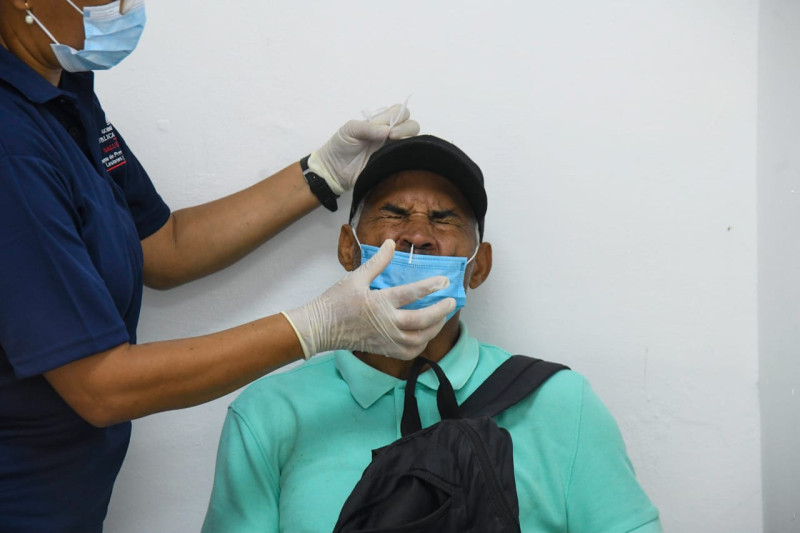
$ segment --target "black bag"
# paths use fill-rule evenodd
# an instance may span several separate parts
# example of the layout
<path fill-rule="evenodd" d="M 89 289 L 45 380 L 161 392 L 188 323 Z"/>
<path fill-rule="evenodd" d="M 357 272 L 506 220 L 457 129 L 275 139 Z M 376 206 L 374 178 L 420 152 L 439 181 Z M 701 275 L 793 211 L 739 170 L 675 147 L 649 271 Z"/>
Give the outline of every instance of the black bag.
<path fill-rule="evenodd" d="M 409 373 L 401 425 L 402 438 L 389 445 L 373 451 L 373 459 L 343 506 L 333 533 L 445 532 L 520 532 L 519 511 L 513 467 L 512 444 L 508 431 L 499 427 L 491 417 L 519 402 L 565 366 L 519 355 L 512 357 L 497 369 L 461 406 L 457 404 L 452 386 L 437 364 L 421 357 L 415 360 Z M 442 421 L 422 430 L 414 391 L 419 373 L 427 362 L 438 376 L 437 405 Z"/>

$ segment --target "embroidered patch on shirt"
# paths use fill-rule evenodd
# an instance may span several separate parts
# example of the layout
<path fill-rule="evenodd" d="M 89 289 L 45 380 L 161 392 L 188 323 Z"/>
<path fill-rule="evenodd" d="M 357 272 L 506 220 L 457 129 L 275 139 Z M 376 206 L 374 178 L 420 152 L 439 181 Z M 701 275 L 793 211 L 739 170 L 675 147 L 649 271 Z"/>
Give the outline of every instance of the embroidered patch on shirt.
<path fill-rule="evenodd" d="M 99 142 L 102 154 L 102 162 L 108 172 L 126 164 L 126 161 L 117 138 L 116 137 L 113 126 L 108 122 L 106 126 L 101 130 L 101 134 L 98 140 Z"/>

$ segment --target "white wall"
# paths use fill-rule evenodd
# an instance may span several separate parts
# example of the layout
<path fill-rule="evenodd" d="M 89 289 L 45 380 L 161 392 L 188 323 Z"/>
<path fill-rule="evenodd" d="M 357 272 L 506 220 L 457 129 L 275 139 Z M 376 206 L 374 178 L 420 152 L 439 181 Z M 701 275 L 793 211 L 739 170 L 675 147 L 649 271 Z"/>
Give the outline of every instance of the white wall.
<path fill-rule="evenodd" d="M 793 0 L 761 0 L 760 7 L 758 168 L 759 332 L 764 510 L 764 530 L 769 533 L 780 533 L 800 530 L 800 396 L 800 283 L 797 276 L 800 268 L 800 151 L 800 68 L 800 3 Z"/>
<path fill-rule="evenodd" d="M 98 75 L 98 87 L 110 117 L 136 151 L 171 207 L 179 208 L 236 191 L 308 153 L 359 111 L 406 99 L 424 130 L 456 142 L 484 168 L 490 202 L 485 237 L 494 244 L 495 264 L 491 279 L 470 297 L 463 316 L 476 336 L 511 350 L 567 363 L 587 376 L 619 421 L 640 480 L 659 508 L 668 531 L 750 533 L 762 528 L 760 442 L 757 386 L 756 203 L 756 114 L 758 3 L 751 0 L 440 2 L 413 0 L 401 2 L 150 2 L 148 27 L 139 50 L 117 70 Z M 306 302 L 343 274 L 334 256 L 337 234 L 349 201 L 337 215 L 320 210 L 227 271 L 166 293 L 147 292 L 139 331 L 141 342 L 208 333 Z M 198 408 L 153 416 L 136 422 L 130 452 L 115 489 L 106 527 L 107 532 L 198 531 L 210 491 L 217 440 L 230 396 Z"/>

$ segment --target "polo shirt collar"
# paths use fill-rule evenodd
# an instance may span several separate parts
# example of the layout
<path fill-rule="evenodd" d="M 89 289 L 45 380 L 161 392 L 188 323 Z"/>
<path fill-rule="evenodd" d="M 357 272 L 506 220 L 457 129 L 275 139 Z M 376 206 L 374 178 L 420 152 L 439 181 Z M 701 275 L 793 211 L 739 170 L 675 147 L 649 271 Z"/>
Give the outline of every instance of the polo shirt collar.
<path fill-rule="evenodd" d="M 39 74 L 20 59 L 5 48 L 0 46 L 0 79 L 5 81 L 16 89 L 23 95 L 34 103 L 43 103 L 62 95 L 62 91 L 52 85 Z"/>
<path fill-rule="evenodd" d="M 33 103 L 42 104 L 62 96 L 74 98 L 76 93 L 93 87 L 93 72 L 71 74 L 65 71 L 62 75 L 61 88 L 54 86 L 24 62 L 4 47 L 0 46 L 0 79 L 8 83 Z"/>
<path fill-rule="evenodd" d="M 363 409 L 367 409 L 381 397 L 391 391 L 399 384 L 405 381 L 386 374 L 370 366 L 359 359 L 350 351 L 339 350 L 334 353 L 335 363 L 340 374 L 349 387 L 351 394 Z M 478 361 L 479 348 L 477 340 L 469 336 L 465 324 L 460 322 L 459 338 L 454 346 L 438 363 L 450 381 L 455 390 L 460 390 L 467 382 L 476 368 Z M 439 383 L 435 373 L 429 368 L 418 378 L 418 383 L 433 390 L 438 390 Z"/>

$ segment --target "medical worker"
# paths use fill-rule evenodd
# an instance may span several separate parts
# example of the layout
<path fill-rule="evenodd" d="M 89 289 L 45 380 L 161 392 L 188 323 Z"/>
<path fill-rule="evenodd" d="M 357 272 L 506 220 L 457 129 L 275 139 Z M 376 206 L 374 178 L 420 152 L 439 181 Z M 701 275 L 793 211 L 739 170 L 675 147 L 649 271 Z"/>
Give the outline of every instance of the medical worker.
<path fill-rule="evenodd" d="M 383 291 L 369 291 L 368 284 L 390 262 L 394 244 L 388 240 L 375 258 L 306 305 L 231 329 L 200 337 L 137 345 L 135 337 L 144 284 L 162 290 L 204 276 L 231 264 L 319 205 L 335 210 L 337 196 L 350 188 L 371 151 L 387 138 L 414 136 L 420 128 L 399 105 L 368 121 L 349 121 L 320 149 L 248 189 L 207 204 L 171 212 L 119 132 L 108 122 L 93 89 L 93 70 L 112 68 L 134 50 L 146 21 L 143 0 L 0 0 L 0 532 L 101 532 L 113 485 L 129 444 L 132 419 L 158 412 L 196 405 L 224 395 L 286 363 L 332 349 L 350 349 L 411 359 L 437 334 L 455 303 L 450 299 L 416 311 L 398 309 L 448 283 L 441 277 Z"/>

